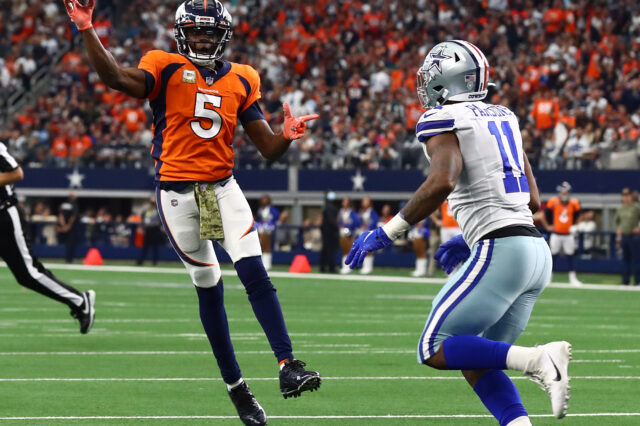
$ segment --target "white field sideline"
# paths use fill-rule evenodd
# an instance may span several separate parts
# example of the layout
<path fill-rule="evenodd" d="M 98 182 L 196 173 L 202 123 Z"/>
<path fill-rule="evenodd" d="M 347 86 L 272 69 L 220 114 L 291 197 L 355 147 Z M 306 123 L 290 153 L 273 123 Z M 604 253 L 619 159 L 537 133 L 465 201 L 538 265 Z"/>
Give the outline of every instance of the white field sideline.
<path fill-rule="evenodd" d="M 357 419 L 448 419 L 452 418 L 469 419 L 493 418 L 493 416 L 485 414 L 418 415 L 387 414 L 385 415 L 330 415 L 286 416 L 270 415 L 269 419 L 346 419 L 344 420 Z M 67 420 L 166 420 L 170 419 L 175 420 L 204 419 L 233 420 L 237 420 L 237 416 L 209 416 L 204 415 L 200 416 L 62 416 L 58 417 L 54 416 L 40 417 L 0 417 L 0 420 L 18 420 L 33 421 L 58 420 L 62 421 Z M 578 413 L 568 414 L 567 417 L 639 417 L 640 413 L 634 412 L 627 413 Z M 529 414 L 529 417 L 538 418 L 550 418 L 554 415 L 548 414 Z"/>
<path fill-rule="evenodd" d="M 352 275 L 341 275 L 310 273 L 308 274 L 297 274 L 286 272 L 270 271 L 269 276 L 279 278 L 312 279 L 318 279 L 336 281 L 350 281 L 366 283 L 377 282 L 389 283 L 390 282 L 423 284 L 436 284 L 441 285 L 447 281 L 443 278 L 418 278 L 391 276 L 372 275 L 362 276 L 358 274 Z M 92 266 L 84 265 L 48 263 L 46 266 L 55 270 L 73 270 L 93 272 L 116 272 L 139 273 L 179 274 L 187 276 L 186 270 L 178 267 L 154 267 L 120 266 L 113 265 L 101 266 Z M 578 290 L 594 290 L 633 291 L 640 292 L 640 286 L 627 286 L 596 284 L 584 284 L 581 286 L 573 286 L 566 283 L 552 283 L 548 287 Z M 222 269 L 222 276 L 236 276 L 236 270 Z M 185 279 L 185 287 L 190 287 L 191 285 L 188 279 Z M 0 262 L 0 266 L 6 266 L 5 262 Z"/>
<path fill-rule="evenodd" d="M 0 382 L 188 382 L 199 381 L 222 382 L 222 378 L 208 377 L 193 377 L 137 378 L 134 377 L 122 378 L 39 378 L 0 378 Z M 457 375 L 453 376 L 388 376 L 370 377 L 366 376 L 322 377 L 323 380 L 347 381 L 433 381 L 464 380 L 464 377 Z M 605 380 L 610 381 L 623 380 L 640 380 L 640 376 L 572 376 L 571 380 Z M 244 378 L 247 382 L 256 381 L 278 381 L 279 377 L 259 377 L 255 378 Z M 512 376 L 511 380 L 529 380 L 526 376 Z"/>

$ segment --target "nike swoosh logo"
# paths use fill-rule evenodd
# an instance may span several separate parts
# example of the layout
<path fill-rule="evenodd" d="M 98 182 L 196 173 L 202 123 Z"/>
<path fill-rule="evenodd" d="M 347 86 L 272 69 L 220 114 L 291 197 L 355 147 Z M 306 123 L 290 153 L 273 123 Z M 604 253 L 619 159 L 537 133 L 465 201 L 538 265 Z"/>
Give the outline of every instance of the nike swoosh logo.
<path fill-rule="evenodd" d="M 83 295 L 85 302 L 85 306 L 83 310 L 84 315 L 89 313 L 89 297 L 85 294 L 83 294 Z"/>
<path fill-rule="evenodd" d="M 556 382 L 561 380 L 562 378 L 562 377 L 558 368 L 551 357 L 549 355 L 549 357 L 556 372 L 556 377 L 552 380 L 556 381 Z"/>

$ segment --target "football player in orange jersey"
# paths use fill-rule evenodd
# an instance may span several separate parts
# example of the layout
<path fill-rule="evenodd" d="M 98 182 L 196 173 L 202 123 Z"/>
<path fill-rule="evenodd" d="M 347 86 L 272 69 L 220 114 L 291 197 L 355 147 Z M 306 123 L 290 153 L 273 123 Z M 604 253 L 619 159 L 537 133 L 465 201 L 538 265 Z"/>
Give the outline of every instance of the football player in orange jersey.
<path fill-rule="evenodd" d="M 557 188 L 558 196 L 551 198 L 546 205 L 545 215 L 541 215 L 541 220 L 546 229 L 551 232 L 549 243 L 552 255 L 555 257 L 561 252 L 568 257 L 569 269 L 569 280 L 570 284 L 578 286 L 582 284 L 576 276 L 574 256 L 575 248 L 575 242 L 574 237 L 571 233 L 571 227 L 575 224 L 580 212 L 580 204 L 578 200 L 574 198 L 570 198 L 571 185 L 567 182 L 563 182 Z"/>
<path fill-rule="evenodd" d="M 107 86 L 137 98 L 147 98 L 153 111 L 153 141 L 151 154 L 155 161 L 157 205 L 164 228 L 175 250 L 187 268 L 198 294 L 201 320 L 212 347 L 229 394 L 243 422 L 252 425 L 267 424 L 266 414 L 242 379 L 230 338 L 224 305 L 221 271 L 210 239 L 200 239 L 201 216 L 195 191 L 214 191 L 224 235 L 219 242 L 229 254 L 240 279 L 244 285 L 254 312 L 266 335 L 280 365 L 280 390 L 285 398 L 318 389 L 321 382 L 320 374 L 305 369 L 305 364 L 294 357 L 278 298 L 261 260 L 261 250 L 251 210 L 232 174 L 234 159 L 232 139 L 238 120 L 264 157 L 274 160 L 286 152 L 292 141 L 303 136 L 307 121 L 317 118 L 316 114 L 299 117 L 292 116 L 288 105 L 284 104 L 284 132 L 275 134 L 265 119 L 258 102 L 261 97 L 259 76 L 252 67 L 223 60 L 222 56 L 232 33 L 232 17 L 218 0 L 185 0 L 177 9 L 174 26 L 179 55 L 157 50 L 149 51 L 135 68 L 121 68 L 100 42 L 90 22 L 96 0 L 63 0 L 68 14 L 79 29 L 91 63 Z"/>

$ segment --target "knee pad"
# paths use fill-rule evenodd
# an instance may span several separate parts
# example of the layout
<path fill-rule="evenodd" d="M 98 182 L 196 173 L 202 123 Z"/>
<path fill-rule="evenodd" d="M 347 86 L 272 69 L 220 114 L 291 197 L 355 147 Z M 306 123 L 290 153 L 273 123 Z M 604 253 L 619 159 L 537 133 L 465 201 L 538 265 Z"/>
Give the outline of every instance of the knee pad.
<path fill-rule="evenodd" d="M 254 256 L 241 259 L 233 265 L 234 266 L 240 279 L 244 286 L 249 297 L 257 297 L 266 292 L 275 291 L 275 288 L 271 282 L 265 269 L 260 256 Z"/>
<path fill-rule="evenodd" d="M 188 271 L 192 279 L 193 284 L 197 287 L 202 288 L 209 288 L 213 287 L 217 285 L 221 278 L 221 271 L 219 265 L 210 266 L 204 267 L 192 265 L 187 265 Z"/>

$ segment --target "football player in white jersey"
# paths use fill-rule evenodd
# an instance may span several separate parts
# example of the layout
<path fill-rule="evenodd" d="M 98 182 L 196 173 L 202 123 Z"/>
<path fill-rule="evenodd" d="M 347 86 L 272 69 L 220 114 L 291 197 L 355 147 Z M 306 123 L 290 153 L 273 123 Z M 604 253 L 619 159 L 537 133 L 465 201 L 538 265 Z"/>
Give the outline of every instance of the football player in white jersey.
<path fill-rule="evenodd" d="M 553 414 L 558 418 L 565 417 L 568 408 L 569 392 L 568 364 L 571 358 L 571 345 L 566 342 L 553 342 L 537 347 L 524 347 L 513 345 L 526 326 L 535 302 L 550 279 L 552 260 L 548 246 L 533 225 L 532 214 L 540 208 L 539 193 L 523 148 L 517 117 L 506 107 L 485 103 L 489 66 L 485 57 L 477 47 L 467 41 L 451 40 L 436 45 L 428 54 L 417 74 L 417 88 L 420 101 L 427 110 L 417 123 L 417 135 L 431 164 L 429 175 L 398 215 L 383 226 L 364 234 L 355 241 L 346 261 L 351 267 L 359 267 L 367 253 L 389 245 L 412 225 L 427 217 L 447 199 L 463 233 L 440 245 L 436 258 L 449 273 L 461 262 L 465 262 L 449 279 L 436 298 L 418 345 L 418 361 L 437 369 L 459 369 L 485 405 L 502 425 L 531 425 L 530 420 L 514 384 L 502 370 L 520 370 L 550 394 Z"/>

